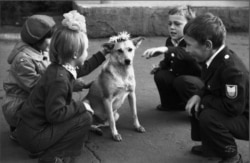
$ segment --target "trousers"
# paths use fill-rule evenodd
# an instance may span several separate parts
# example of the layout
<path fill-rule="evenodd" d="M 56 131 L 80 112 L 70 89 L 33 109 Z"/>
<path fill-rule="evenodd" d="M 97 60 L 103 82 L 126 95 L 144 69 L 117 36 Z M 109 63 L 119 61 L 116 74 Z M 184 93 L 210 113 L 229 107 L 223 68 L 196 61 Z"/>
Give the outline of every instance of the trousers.
<path fill-rule="evenodd" d="M 198 119 L 193 116 L 190 117 L 191 123 L 191 136 L 192 140 L 197 141 L 201 141 L 204 148 L 215 153 L 219 156 L 223 158 L 229 158 L 235 156 L 237 153 L 237 145 L 234 138 L 245 140 L 249 140 L 249 122 L 248 118 L 244 115 L 234 117 L 230 117 L 216 110 L 212 109 L 204 109 L 200 114 Z"/>
<path fill-rule="evenodd" d="M 185 105 L 189 98 L 193 96 L 195 92 L 203 87 L 204 85 L 200 78 L 195 76 L 187 75 L 183 75 L 177 76 L 173 73 L 168 70 L 159 70 L 154 76 L 154 80 L 156 84 L 159 93 L 161 104 L 164 108 L 173 107 L 174 107 L 179 104 L 181 104 Z"/>

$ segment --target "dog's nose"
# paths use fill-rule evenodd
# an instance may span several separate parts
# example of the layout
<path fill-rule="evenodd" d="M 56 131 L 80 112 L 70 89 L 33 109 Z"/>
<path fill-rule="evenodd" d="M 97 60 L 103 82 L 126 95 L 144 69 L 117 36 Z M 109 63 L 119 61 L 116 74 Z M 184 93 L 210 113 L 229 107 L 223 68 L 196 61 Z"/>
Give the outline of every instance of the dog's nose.
<path fill-rule="evenodd" d="M 131 61 L 132 60 L 126 59 L 125 58 L 125 63 L 126 65 L 130 65 Z"/>

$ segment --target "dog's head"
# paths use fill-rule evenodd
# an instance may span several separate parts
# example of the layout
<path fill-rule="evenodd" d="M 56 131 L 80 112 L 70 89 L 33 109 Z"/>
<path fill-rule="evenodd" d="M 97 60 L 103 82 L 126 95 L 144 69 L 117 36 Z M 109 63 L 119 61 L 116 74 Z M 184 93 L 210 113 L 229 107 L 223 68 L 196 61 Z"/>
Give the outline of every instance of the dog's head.
<path fill-rule="evenodd" d="M 111 62 L 112 62 L 123 65 L 127 65 L 127 66 L 132 64 L 135 52 L 135 49 L 138 48 L 144 38 L 143 37 L 139 37 L 131 39 L 129 34 L 126 32 L 122 32 L 115 36 L 111 37 L 108 43 L 103 44 L 103 47 L 106 48 L 110 51 L 110 58 Z"/>

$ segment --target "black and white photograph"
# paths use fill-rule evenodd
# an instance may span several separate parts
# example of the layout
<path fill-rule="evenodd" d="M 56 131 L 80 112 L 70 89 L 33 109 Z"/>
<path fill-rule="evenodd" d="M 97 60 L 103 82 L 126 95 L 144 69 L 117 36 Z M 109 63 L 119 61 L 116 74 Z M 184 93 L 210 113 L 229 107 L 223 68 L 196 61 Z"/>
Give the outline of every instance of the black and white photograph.
<path fill-rule="evenodd" d="M 7 163 L 250 163 L 249 124 L 249 55 L 249 10 L 250 4 L 249 0 L 197 1 L 173 0 L 11 0 L 0 0 L 0 143 L 0 163 Z"/>

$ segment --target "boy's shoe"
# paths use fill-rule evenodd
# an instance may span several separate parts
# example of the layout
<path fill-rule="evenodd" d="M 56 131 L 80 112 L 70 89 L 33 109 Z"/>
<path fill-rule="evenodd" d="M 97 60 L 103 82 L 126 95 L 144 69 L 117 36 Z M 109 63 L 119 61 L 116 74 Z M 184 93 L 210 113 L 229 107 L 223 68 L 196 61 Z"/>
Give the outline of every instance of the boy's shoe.
<path fill-rule="evenodd" d="M 209 158 L 213 157 L 217 157 L 215 154 L 215 153 L 208 151 L 204 151 L 203 146 L 201 145 L 196 145 L 198 146 L 193 146 L 191 150 L 191 154 L 192 152 L 193 154 L 198 155 L 204 157 L 211 157 Z"/>
<path fill-rule="evenodd" d="M 240 154 L 238 154 L 233 157 L 221 160 L 221 161 L 218 162 L 220 163 L 243 163 L 243 162 L 242 158 Z"/>

